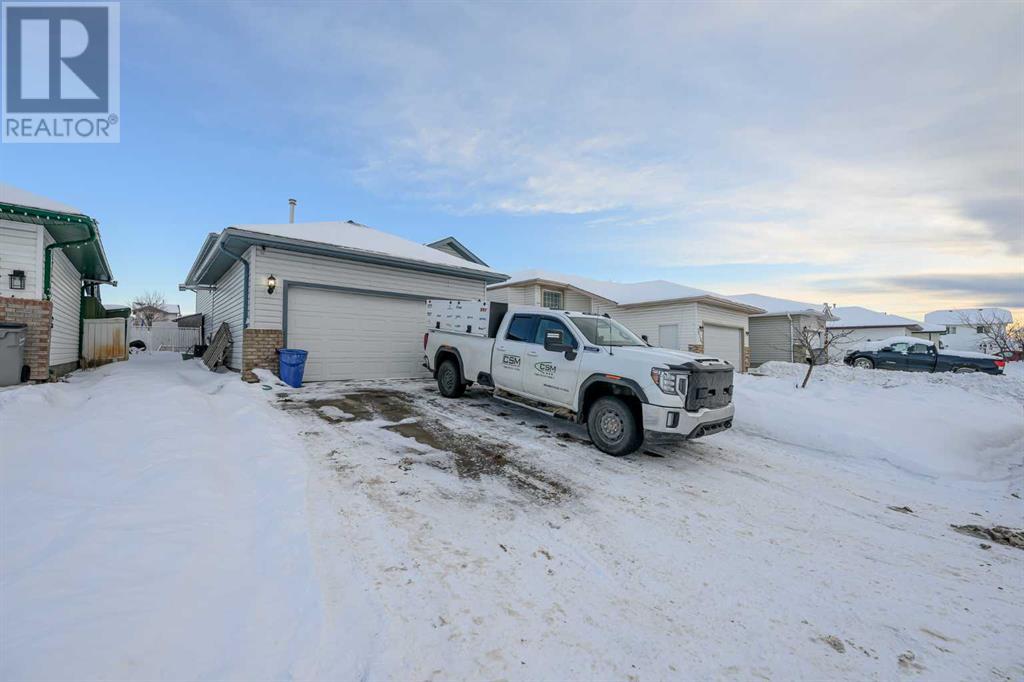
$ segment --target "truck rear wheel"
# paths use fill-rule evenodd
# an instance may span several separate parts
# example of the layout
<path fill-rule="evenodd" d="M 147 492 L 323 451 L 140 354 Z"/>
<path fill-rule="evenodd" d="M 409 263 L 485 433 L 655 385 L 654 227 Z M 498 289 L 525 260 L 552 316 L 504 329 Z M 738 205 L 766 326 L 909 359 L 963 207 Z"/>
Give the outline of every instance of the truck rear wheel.
<path fill-rule="evenodd" d="M 442 362 L 437 373 L 437 381 L 438 389 L 442 396 L 449 398 L 457 398 L 462 396 L 466 389 L 466 385 L 462 382 L 458 366 L 454 360 L 448 359 Z"/>
<path fill-rule="evenodd" d="M 589 411 L 587 420 L 588 432 L 593 443 L 599 450 L 614 456 L 622 456 L 634 452 L 642 443 L 643 435 L 629 406 L 621 399 L 611 396 L 606 396 L 597 400 Z"/>

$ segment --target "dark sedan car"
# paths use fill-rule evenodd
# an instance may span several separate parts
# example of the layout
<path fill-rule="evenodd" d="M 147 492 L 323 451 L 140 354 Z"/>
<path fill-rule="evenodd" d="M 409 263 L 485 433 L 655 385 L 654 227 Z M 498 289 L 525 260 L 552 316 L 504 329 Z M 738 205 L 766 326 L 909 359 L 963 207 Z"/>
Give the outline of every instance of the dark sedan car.
<path fill-rule="evenodd" d="M 932 342 L 911 337 L 895 337 L 879 342 L 875 342 L 862 349 L 848 352 L 843 361 L 848 365 L 869 369 L 873 368 L 906 371 L 929 372 L 981 372 L 997 375 L 1002 374 L 1006 362 L 998 357 L 969 351 L 953 351 L 939 348 Z"/>

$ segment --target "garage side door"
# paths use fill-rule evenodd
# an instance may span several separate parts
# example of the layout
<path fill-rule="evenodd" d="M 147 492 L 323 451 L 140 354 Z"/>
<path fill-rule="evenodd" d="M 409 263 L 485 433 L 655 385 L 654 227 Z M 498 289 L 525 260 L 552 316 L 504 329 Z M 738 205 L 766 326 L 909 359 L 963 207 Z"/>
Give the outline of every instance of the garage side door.
<path fill-rule="evenodd" d="M 288 290 L 287 341 L 288 347 L 308 350 L 304 379 L 310 381 L 350 379 L 426 377 L 426 370 L 422 367 L 423 357 L 422 339 L 425 328 L 425 301 L 382 296 L 368 295 L 313 288 L 295 287 Z"/>
<path fill-rule="evenodd" d="M 738 371 L 742 369 L 742 329 L 717 326 L 705 324 L 704 329 L 704 353 L 725 360 L 734 366 Z"/>

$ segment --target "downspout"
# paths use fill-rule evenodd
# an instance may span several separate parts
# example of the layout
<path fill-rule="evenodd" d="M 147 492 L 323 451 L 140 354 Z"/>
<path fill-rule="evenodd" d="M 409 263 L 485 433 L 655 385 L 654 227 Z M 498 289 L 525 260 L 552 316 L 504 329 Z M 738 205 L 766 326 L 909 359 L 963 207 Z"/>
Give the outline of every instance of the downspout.
<path fill-rule="evenodd" d="M 85 290 L 90 285 L 83 282 L 80 291 L 79 322 L 78 348 L 79 366 L 82 366 L 84 329 L 84 310 Z"/>
<path fill-rule="evenodd" d="M 243 257 L 235 254 L 225 248 L 224 243 L 218 243 L 219 249 L 234 260 L 243 264 L 244 272 L 243 305 L 243 329 L 248 328 L 249 300 L 250 266 L 249 262 Z"/>
<path fill-rule="evenodd" d="M 790 343 L 790 353 L 791 357 L 790 362 L 795 362 L 794 336 L 793 323 L 791 314 L 787 312 L 787 320 L 789 321 Z"/>
<path fill-rule="evenodd" d="M 87 244 L 97 242 L 98 236 L 95 227 L 92 223 L 84 223 L 89 232 L 89 237 L 83 239 L 58 242 L 46 246 L 44 260 L 44 300 L 51 300 L 52 252 L 54 249 Z"/>

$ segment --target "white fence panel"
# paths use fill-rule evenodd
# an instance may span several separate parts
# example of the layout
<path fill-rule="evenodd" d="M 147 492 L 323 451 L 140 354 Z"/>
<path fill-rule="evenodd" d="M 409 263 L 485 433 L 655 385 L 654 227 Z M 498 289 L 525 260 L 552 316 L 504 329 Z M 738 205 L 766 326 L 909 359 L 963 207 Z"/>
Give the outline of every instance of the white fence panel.
<path fill-rule="evenodd" d="M 175 322 L 154 322 L 151 327 L 139 326 L 130 326 L 129 331 L 129 343 L 136 340 L 140 340 L 146 344 L 147 350 L 166 350 L 182 352 L 190 349 L 201 342 L 201 330 L 197 328 L 179 328 Z"/>
<path fill-rule="evenodd" d="M 82 363 L 87 367 L 127 358 L 127 347 L 126 334 L 127 320 L 120 318 L 110 318 L 108 319 L 89 319 L 83 320 L 82 338 Z"/>

